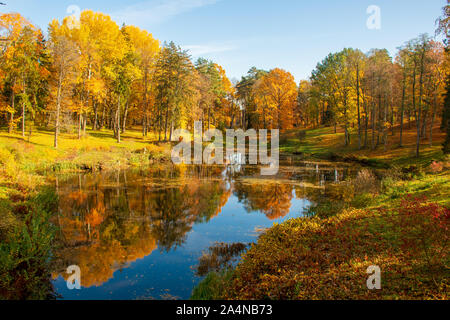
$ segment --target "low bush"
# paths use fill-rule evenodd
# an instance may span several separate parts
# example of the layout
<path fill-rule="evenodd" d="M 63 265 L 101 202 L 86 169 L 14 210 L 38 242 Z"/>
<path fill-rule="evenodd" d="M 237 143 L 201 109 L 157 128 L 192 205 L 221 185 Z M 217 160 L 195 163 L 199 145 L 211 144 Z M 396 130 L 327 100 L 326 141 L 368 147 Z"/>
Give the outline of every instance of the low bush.
<path fill-rule="evenodd" d="M 449 209 L 435 204 L 428 203 L 423 199 L 415 200 L 406 196 L 399 208 L 378 211 L 347 209 L 332 218 L 322 219 L 317 217 L 293 219 L 273 227 L 261 236 L 256 244 L 251 247 L 244 255 L 221 298 L 230 299 L 413 299 L 448 299 L 448 262 L 448 235 Z M 366 284 L 367 276 L 366 271 L 370 265 L 378 265 L 382 271 L 382 290 L 368 290 Z"/>

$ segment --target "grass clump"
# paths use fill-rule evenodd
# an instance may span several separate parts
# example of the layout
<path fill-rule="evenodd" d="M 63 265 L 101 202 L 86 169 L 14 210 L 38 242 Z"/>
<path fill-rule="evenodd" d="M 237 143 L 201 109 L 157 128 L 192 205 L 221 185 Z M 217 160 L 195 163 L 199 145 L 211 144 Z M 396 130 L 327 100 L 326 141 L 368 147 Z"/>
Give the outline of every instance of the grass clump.
<path fill-rule="evenodd" d="M 225 270 L 227 271 L 211 272 L 194 288 L 192 293 L 191 300 L 218 300 L 223 299 L 226 289 L 227 291 L 228 284 L 231 280 L 233 276 L 233 270 Z"/>
<path fill-rule="evenodd" d="M 16 214 L 11 214 L 11 210 L 2 210 L 1 216 L 2 226 L 0 230 L 0 299 L 19 300 L 29 299 L 34 300 L 55 298 L 50 280 L 50 265 L 52 257 L 52 246 L 55 234 L 55 228 L 50 222 L 51 215 L 55 213 L 55 193 L 49 189 L 44 190 L 29 200 L 17 199 L 17 203 L 8 203 L 4 200 L 0 202 L 3 208 L 16 210 Z"/>

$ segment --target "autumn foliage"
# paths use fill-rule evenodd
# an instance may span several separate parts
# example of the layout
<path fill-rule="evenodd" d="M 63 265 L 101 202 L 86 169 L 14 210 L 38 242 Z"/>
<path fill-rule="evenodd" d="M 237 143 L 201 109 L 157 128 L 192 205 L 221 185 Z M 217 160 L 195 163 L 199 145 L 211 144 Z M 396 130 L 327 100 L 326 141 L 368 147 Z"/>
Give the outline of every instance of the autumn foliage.
<path fill-rule="evenodd" d="M 275 226 L 262 235 L 257 243 L 250 248 L 237 268 L 233 279 L 226 290 L 225 298 L 234 299 L 403 299 L 448 299 L 448 243 L 449 209 L 435 204 L 426 203 L 424 199 L 415 199 L 406 196 L 399 208 L 390 211 L 374 212 L 353 209 L 345 210 L 337 216 L 325 219 L 315 218 L 289 220 L 285 223 Z M 365 270 L 372 265 L 379 265 L 382 270 L 382 290 L 369 291 L 366 286 L 367 275 Z"/>

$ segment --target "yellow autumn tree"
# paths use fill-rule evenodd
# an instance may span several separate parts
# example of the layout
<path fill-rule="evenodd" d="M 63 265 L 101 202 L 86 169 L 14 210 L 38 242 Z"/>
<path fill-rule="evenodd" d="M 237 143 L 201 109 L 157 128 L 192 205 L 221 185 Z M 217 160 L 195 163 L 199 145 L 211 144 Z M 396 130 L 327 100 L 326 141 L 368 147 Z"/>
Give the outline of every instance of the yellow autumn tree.
<path fill-rule="evenodd" d="M 142 119 L 143 129 L 143 135 L 147 136 L 150 126 L 150 115 L 153 111 L 155 102 L 153 81 L 155 63 L 160 49 L 160 42 L 153 37 L 153 35 L 144 30 L 134 26 L 125 26 L 123 30 L 133 47 L 138 60 L 137 62 L 138 66 L 142 73 L 141 79 L 134 84 L 132 97 L 134 109 L 133 110 L 129 110 L 135 118 L 139 117 Z"/>

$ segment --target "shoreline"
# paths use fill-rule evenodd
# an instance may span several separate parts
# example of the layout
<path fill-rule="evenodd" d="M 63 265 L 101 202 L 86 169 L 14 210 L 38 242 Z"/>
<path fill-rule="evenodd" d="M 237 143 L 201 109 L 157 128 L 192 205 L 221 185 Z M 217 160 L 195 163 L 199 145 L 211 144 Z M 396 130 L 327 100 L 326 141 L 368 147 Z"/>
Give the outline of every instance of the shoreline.
<path fill-rule="evenodd" d="M 301 261 L 312 252 L 319 256 L 324 254 L 323 250 L 315 251 L 314 246 L 298 257 L 298 243 L 309 243 L 316 235 L 336 234 L 338 226 L 347 225 L 345 230 L 351 233 L 363 227 L 352 222 L 363 219 L 372 228 L 378 228 L 379 223 L 390 223 L 409 193 L 413 197 L 429 196 L 419 205 L 426 208 L 430 205 L 438 205 L 440 209 L 449 207 L 450 179 L 449 160 L 437 152 L 424 160 L 411 157 L 404 159 L 394 156 L 386 161 L 353 154 L 353 151 L 343 149 L 338 155 L 331 150 L 332 157 L 327 157 L 322 153 L 309 153 L 295 154 L 283 151 L 279 154 L 283 157 L 300 157 L 303 163 L 316 160 L 322 163 L 336 163 L 337 159 L 351 165 L 356 164 L 361 172 L 371 171 L 383 187 L 375 194 L 355 192 L 360 187 L 346 181 L 337 184 L 338 192 L 350 192 L 349 200 L 336 199 L 311 208 L 314 217 L 293 219 L 266 230 L 245 254 L 236 269 L 208 275 L 194 290 L 194 299 L 268 299 L 337 298 L 360 298 L 364 299 L 391 298 L 385 295 L 361 293 L 360 289 L 348 296 L 343 296 L 326 286 L 320 291 L 304 291 L 295 288 L 307 278 L 311 282 L 318 281 L 316 266 L 309 266 L 304 275 L 292 271 L 292 267 L 277 265 L 282 261 Z M 46 191 L 45 177 L 55 172 L 70 174 L 165 165 L 169 162 L 169 144 L 156 145 L 148 141 L 127 140 L 121 146 L 111 142 L 96 146 L 95 136 L 80 140 L 68 139 L 68 145 L 61 150 L 53 151 L 51 147 L 40 144 L 38 140 L 41 134 L 37 133 L 36 140 L 27 141 L 11 144 L 17 135 L 6 137 L 0 133 L 0 142 L 3 146 L 0 160 L 3 164 L 0 198 L 4 211 L 0 228 L 4 238 L 11 234 L 5 230 L 15 230 L 19 238 L 32 231 L 19 231 L 29 218 L 40 226 L 44 233 L 52 234 L 47 218 L 53 213 L 54 196 Z M 325 235 L 327 254 L 338 254 L 341 245 L 332 244 L 337 238 Z M 360 269 L 349 269 L 332 272 L 353 272 L 352 279 L 361 282 L 365 275 Z M 445 291 L 435 291 L 431 297 L 418 289 L 419 297 L 446 299 Z M 439 172 L 430 172 L 430 164 L 434 160 L 444 164 Z M 379 216 L 380 209 L 395 213 L 387 220 Z M 296 141 L 297 148 L 304 149 L 310 141 Z M 432 278 L 423 287 L 433 293 Z M 47 254 L 51 254 L 51 244 L 46 242 Z M 424 260 L 420 257 L 418 265 L 425 269 Z M 387 236 L 399 237 L 397 233 L 391 230 Z M 48 257 L 44 254 L 38 262 L 42 264 Z M 364 188 L 373 180 L 360 182 Z M 72 143 L 82 143 L 76 149 L 72 148 Z M 351 292 L 354 284 L 345 282 Z M 360 248 L 370 247 L 370 243 L 363 243 Z M 275 266 L 270 270 L 262 270 L 268 265 Z M 250 289 L 246 284 L 253 286 L 261 291 Z M 252 278 L 245 278 L 246 273 L 253 274 Z M 393 263 L 385 256 L 383 262 Z M 344 244 L 354 246 L 343 238 Z M 381 235 L 386 230 L 377 230 Z M 352 256 L 347 256 L 348 261 L 352 261 Z M 294 255 L 282 257 L 285 253 Z M 405 294 L 402 298 L 412 298 Z M 266 252 L 272 253 L 263 258 Z M 400 256 L 406 253 L 395 252 Z M 381 245 L 375 240 L 375 246 Z M 361 235 L 359 230 L 356 237 Z M 289 284 L 286 288 L 283 283 Z"/>

